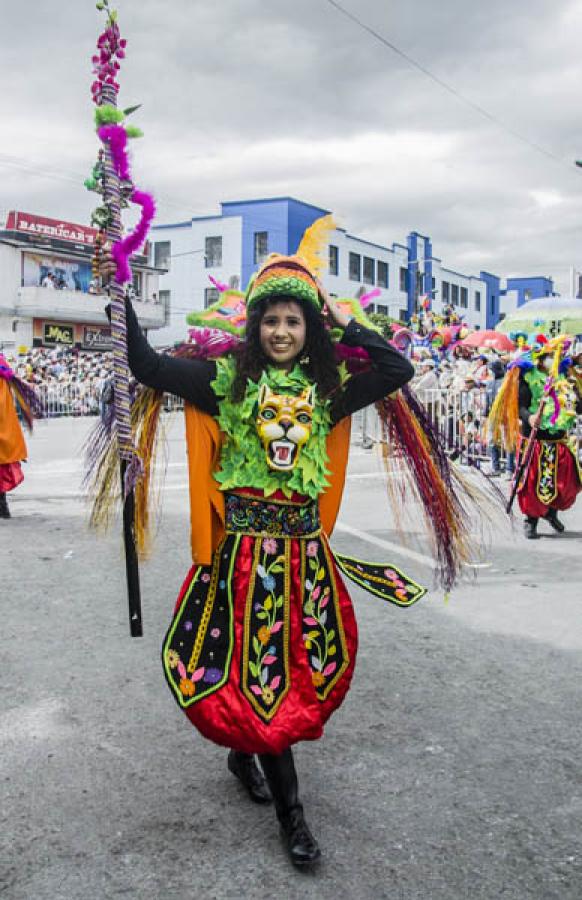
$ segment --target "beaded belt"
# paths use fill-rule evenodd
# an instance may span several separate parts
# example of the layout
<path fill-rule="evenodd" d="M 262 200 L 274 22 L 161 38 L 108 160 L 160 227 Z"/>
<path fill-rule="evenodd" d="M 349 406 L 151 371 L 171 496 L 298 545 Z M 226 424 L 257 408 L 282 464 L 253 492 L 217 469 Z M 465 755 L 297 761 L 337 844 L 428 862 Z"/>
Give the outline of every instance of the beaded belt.
<path fill-rule="evenodd" d="M 225 492 L 226 532 L 243 533 L 254 536 L 291 537 L 313 537 L 318 535 L 320 531 L 319 509 L 316 501 L 310 501 L 303 505 L 270 501 L 262 498 L 249 497 Z"/>

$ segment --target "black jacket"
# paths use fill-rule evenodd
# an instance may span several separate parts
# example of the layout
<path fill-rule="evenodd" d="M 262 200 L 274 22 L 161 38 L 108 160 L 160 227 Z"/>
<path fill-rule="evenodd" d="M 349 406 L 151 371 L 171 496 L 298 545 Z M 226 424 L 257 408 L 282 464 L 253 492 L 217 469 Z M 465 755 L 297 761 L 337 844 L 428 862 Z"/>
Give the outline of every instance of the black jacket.
<path fill-rule="evenodd" d="M 152 388 L 165 391 L 179 396 L 202 411 L 214 416 L 218 415 L 218 401 L 210 385 L 216 376 L 216 364 L 212 361 L 182 359 L 159 353 L 152 348 L 141 330 L 130 302 L 126 300 L 128 352 L 128 361 L 131 372 L 138 381 Z M 402 354 L 390 346 L 380 335 L 352 320 L 345 329 L 341 341 L 348 346 L 364 348 L 369 355 L 372 365 L 369 371 L 351 376 L 344 386 L 334 394 L 331 400 L 332 423 L 336 424 L 344 418 L 384 397 L 406 384 L 414 376 L 414 368 Z"/>

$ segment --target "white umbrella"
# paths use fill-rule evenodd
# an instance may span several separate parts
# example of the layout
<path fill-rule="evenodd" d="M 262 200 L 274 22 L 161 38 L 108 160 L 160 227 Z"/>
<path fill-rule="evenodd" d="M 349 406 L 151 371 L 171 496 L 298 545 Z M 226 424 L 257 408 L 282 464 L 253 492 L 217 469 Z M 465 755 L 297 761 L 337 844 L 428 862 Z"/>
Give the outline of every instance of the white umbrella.
<path fill-rule="evenodd" d="M 558 298 L 546 297 L 529 301 L 498 323 L 496 330 L 507 334 L 522 331 L 528 333 L 537 331 L 548 336 L 555 336 L 562 333 L 573 335 L 582 334 L 582 299 L 556 297 Z"/>

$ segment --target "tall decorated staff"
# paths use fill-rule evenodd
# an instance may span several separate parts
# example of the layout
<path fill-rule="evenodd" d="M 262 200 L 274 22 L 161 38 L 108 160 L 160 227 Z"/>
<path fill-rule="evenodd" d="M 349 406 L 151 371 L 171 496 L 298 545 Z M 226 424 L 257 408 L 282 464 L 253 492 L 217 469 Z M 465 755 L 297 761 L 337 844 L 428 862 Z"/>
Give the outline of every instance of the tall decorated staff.
<path fill-rule="evenodd" d="M 121 38 L 116 11 L 110 8 L 108 0 L 100 0 L 96 9 L 106 12 L 106 25 L 98 40 L 96 53 L 92 58 L 94 77 L 91 89 L 97 133 L 102 144 L 91 178 L 85 182 L 86 187 L 101 194 L 104 202 L 93 212 L 92 222 L 99 230 L 94 257 L 94 274 L 98 274 L 100 257 L 107 243 L 111 246 L 111 255 L 115 264 L 115 272 L 107 287 L 111 302 L 111 322 L 114 365 L 114 398 L 112 428 L 115 432 L 118 456 L 121 466 L 124 536 L 131 636 L 142 636 L 142 630 L 139 576 L 135 539 L 135 491 L 143 475 L 143 466 L 134 442 L 131 417 L 130 375 L 127 358 L 127 334 L 125 301 L 126 287 L 132 278 L 130 259 L 144 244 L 155 212 L 154 200 L 150 194 L 137 189 L 132 182 L 128 153 L 128 139 L 142 136 L 140 130 L 126 124 L 127 117 L 139 107 L 120 110 L 117 103 L 119 89 L 118 76 L 127 41 Z M 133 230 L 124 236 L 121 211 L 131 203 L 141 207 L 141 216 Z"/>

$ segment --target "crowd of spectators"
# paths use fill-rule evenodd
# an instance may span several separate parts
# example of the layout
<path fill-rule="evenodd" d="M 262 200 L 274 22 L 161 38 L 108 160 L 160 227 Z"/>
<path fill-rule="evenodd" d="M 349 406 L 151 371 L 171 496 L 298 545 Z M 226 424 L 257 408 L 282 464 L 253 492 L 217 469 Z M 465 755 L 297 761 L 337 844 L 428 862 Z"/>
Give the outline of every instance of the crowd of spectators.
<path fill-rule="evenodd" d="M 416 365 L 416 373 L 413 386 L 421 400 L 427 408 L 432 419 L 439 427 L 443 433 L 452 457 L 477 461 L 489 458 L 491 462 L 490 472 L 493 476 L 501 475 L 503 469 L 511 477 L 515 467 L 514 454 L 505 457 L 501 448 L 494 445 L 491 440 L 487 420 L 496 395 L 503 380 L 511 354 L 485 353 L 457 346 L 448 358 L 436 361 L 428 350 L 421 350 Z"/>
<path fill-rule="evenodd" d="M 58 349 L 34 348 L 22 355 L 7 354 L 8 361 L 19 377 L 33 385 L 42 398 L 45 414 L 49 417 L 68 415 L 81 416 L 98 414 L 111 383 L 113 363 L 112 353 L 82 352 L 75 349 L 60 347 Z"/>

